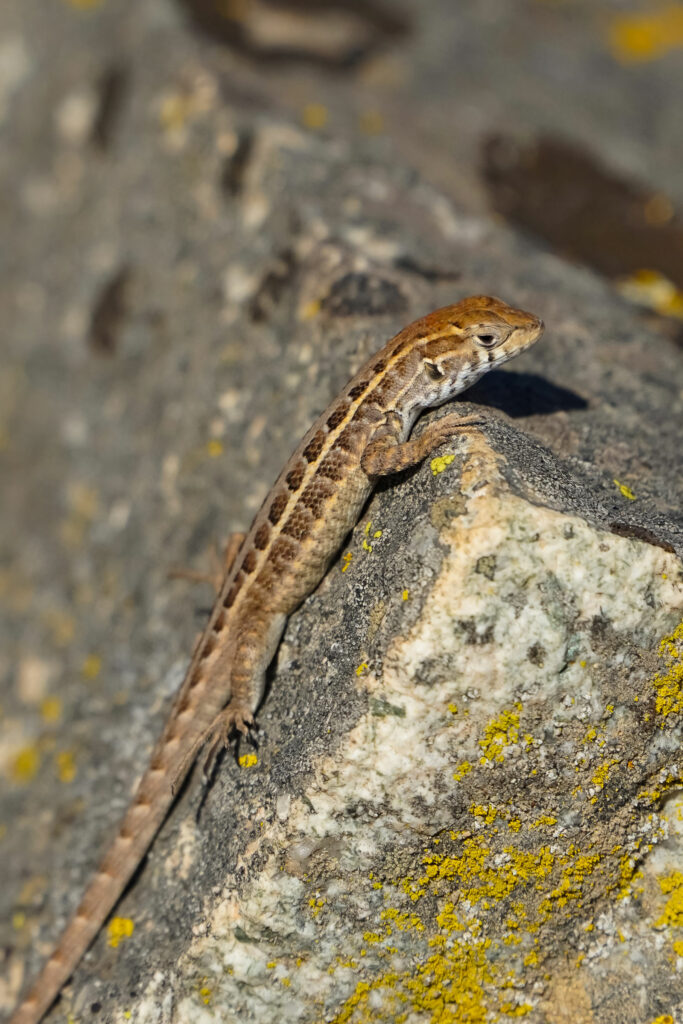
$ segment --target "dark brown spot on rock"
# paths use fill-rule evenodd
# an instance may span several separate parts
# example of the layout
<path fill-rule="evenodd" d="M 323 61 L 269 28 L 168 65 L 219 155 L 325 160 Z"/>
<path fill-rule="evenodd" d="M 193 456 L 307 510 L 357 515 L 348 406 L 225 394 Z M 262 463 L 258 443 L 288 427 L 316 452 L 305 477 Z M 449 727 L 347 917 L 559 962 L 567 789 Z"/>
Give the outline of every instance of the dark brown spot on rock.
<path fill-rule="evenodd" d="M 351 271 L 335 281 L 322 303 L 322 307 L 326 313 L 337 317 L 360 316 L 372 316 L 402 313 L 407 309 L 406 297 L 393 281 L 371 274 L 355 271 Z"/>
<path fill-rule="evenodd" d="M 272 501 L 268 514 L 268 518 L 273 525 L 276 525 L 279 521 L 287 505 L 288 501 L 287 495 L 283 493 L 279 493 Z"/>
<path fill-rule="evenodd" d="M 303 451 L 303 455 L 307 462 L 312 463 L 318 458 L 323 448 L 325 440 L 325 433 L 319 429 Z"/>
<path fill-rule="evenodd" d="M 266 548 L 270 534 L 270 527 L 264 522 L 258 529 L 254 537 L 254 545 L 259 550 L 263 550 Z"/>
<path fill-rule="evenodd" d="M 539 667 L 543 667 L 546 654 L 545 648 L 540 643 L 535 643 L 527 649 L 527 659 L 533 664 Z"/>
<path fill-rule="evenodd" d="M 100 290 L 92 311 L 90 326 L 87 337 L 87 343 L 90 348 L 99 354 L 112 355 L 116 350 L 126 314 L 126 297 L 131 275 L 128 267 L 122 265 L 109 279 Z"/>
<path fill-rule="evenodd" d="M 298 463 L 287 475 L 286 482 L 290 490 L 293 492 L 297 491 L 301 486 L 305 473 L 305 467 L 303 463 Z"/>

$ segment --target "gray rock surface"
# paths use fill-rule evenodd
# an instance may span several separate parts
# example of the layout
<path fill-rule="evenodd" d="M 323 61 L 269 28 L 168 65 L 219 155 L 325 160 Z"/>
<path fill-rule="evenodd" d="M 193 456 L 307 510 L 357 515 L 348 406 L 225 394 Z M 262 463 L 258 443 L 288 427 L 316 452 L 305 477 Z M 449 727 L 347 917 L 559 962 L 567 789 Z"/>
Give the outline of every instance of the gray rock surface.
<path fill-rule="evenodd" d="M 4 884 L 0 892 L 1 1008 L 8 1011 L 74 905 L 145 764 L 211 598 L 166 578 L 171 564 L 205 564 L 210 542 L 246 525 L 297 439 L 365 357 L 412 317 L 466 294 L 490 291 L 543 315 L 548 332 L 536 349 L 465 396 L 490 408 L 483 431 L 444 447 L 439 460 L 380 488 L 328 577 L 289 624 L 263 708 L 257 763 L 226 757 L 205 800 L 196 778 L 185 790 L 116 915 L 135 929 L 115 947 L 101 935 L 49 1019 L 88 1021 L 318 1020 L 529 1021 L 653 1022 L 682 1015 L 683 897 L 680 622 L 683 602 L 680 437 L 683 385 L 680 352 L 595 278 L 469 212 L 371 142 L 319 137 L 264 109 L 226 60 L 186 31 L 177 9 L 160 2 L 105 4 L 93 11 L 9 2 L 1 15 L 0 189 L 4 197 L 0 262 L 0 435 L 3 484 L 0 667 L 2 674 L 0 847 Z"/>

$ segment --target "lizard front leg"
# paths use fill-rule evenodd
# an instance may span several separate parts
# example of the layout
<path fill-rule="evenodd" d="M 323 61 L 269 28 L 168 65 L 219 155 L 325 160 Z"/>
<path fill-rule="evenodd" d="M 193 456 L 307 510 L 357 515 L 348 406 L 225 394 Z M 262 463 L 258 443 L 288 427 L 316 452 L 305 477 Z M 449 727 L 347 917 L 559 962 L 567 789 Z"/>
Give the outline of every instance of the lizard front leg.
<path fill-rule="evenodd" d="M 397 473 L 412 467 L 425 459 L 431 452 L 450 439 L 455 431 L 483 423 L 481 417 L 474 415 L 460 417 L 454 414 L 449 415 L 429 424 L 419 436 L 406 441 L 401 440 L 402 421 L 396 413 L 390 413 L 380 435 L 371 441 L 361 458 L 361 467 L 368 476 L 382 476 Z"/>

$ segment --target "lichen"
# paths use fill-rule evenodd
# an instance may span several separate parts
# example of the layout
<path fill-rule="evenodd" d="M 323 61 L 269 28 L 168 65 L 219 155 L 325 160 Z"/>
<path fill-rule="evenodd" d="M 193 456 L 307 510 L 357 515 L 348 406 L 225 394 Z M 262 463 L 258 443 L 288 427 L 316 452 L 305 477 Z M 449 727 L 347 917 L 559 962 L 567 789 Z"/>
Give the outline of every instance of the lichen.
<path fill-rule="evenodd" d="M 121 941 L 129 937 L 133 934 L 135 926 L 133 921 L 129 918 L 118 917 L 114 917 L 109 923 L 107 931 L 108 933 L 108 943 L 113 948 L 117 948 Z"/>
<path fill-rule="evenodd" d="M 665 717 L 683 711 L 683 620 L 671 634 L 663 638 L 660 644 L 659 654 L 661 658 L 666 660 L 666 666 L 663 672 L 658 672 L 653 679 L 653 684 L 657 694 L 655 701 L 655 706 L 657 713 Z"/>

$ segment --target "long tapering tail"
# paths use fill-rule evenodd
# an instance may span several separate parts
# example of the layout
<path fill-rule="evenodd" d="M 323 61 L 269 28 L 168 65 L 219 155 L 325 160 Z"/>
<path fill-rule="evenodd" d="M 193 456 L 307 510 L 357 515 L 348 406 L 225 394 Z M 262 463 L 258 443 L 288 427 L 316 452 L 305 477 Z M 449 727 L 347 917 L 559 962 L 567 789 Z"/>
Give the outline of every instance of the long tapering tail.
<path fill-rule="evenodd" d="M 175 788 L 171 785 L 169 767 L 151 767 L 142 778 L 135 797 L 122 822 L 118 833 L 90 883 L 78 908 L 66 928 L 56 948 L 46 963 L 29 993 L 19 1005 L 10 1019 L 9 1024 L 37 1024 L 56 998 L 62 986 L 69 978 L 120 897 L 146 852 L 165 817 L 174 798 Z M 190 761 L 184 770 L 186 775 L 191 765 Z M 176 769 L 175 783 L 180 783 Z"/>

